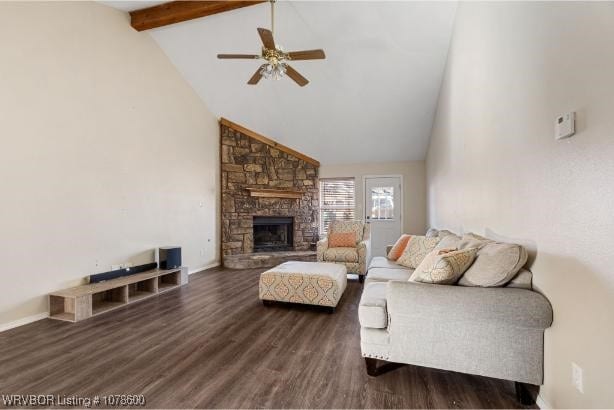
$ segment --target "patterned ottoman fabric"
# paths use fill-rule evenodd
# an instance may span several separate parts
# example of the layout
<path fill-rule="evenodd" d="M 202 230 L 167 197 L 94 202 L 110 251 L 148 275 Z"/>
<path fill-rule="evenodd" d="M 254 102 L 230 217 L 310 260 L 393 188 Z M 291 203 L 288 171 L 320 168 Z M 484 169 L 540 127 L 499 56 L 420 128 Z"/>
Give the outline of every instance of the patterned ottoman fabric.
<path fill-rule="evenodd" d="M 340 264 L 319 262 L 286 262 L 260 274 L 259 295 L 261 300 L 266 300 L 336 307 L 347 285 L 347 271 L 345 266 Z"/>

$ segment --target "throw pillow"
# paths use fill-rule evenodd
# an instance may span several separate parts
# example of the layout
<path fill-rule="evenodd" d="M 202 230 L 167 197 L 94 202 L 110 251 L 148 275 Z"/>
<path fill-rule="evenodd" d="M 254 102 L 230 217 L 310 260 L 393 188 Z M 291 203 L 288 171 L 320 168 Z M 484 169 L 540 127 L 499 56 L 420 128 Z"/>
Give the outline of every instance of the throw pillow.
<path fill-rule="evenodd" d="M 455 284 L 458 280 L 476 258 L 477 249 L 473 248 L 460 250 L 452 249 L 435 249 L 428 254 L 412 274 L 409 280 L 417 282 L 440 284 Z"/>
<path fill-rule="evenodd" d="M 419 265 L 429 252 L 431 252 L 439 242 L 439 238 L 428 238 L 424 236 L 411 236 L 411 237 L 407 245 L 402 254 L 397 261 L 398 264 L 414 269 Z"/>
<path fill-rule="evenodd" d="M 459 285 L 464 286 L 495 287 L 504 286 L 513 279 L 526 262 L 528 256 L 526 250 L 521 245 L 488 241 L 478 250 L 476 259 L 472 266 L 468 269 L 458 282 Z"/>
<path fill-rule="evenodd" d="M 461 237 L 455 234 L 451 233 L 444 236 L 440 236 L 440 240 L 438 244 L 435 248 L 436 249 L 443 249 L 450 248 L 459 249 L 459 245 L 461 241 Z"/>
<path fill-rule="evenodd" d="M 329 244 L 329 248 L 346 247 L 356 247 L 356 237 L 354 232 L 331 232 L 328 238 Z"/>
<path fill-rule="evenodd" d="M 493 241 L 484 237 L 472 233 L 468 233 L 463 235 L 461 239 L 457 246 L 459 249 L 476 248 L 480 249 L 488 243 L 493 242 Z"/>
<path fill-rule="evenodd" d="M 411 235 L 403 234 L 396 242 L 391 249 L 387 256 L 389 260 L 395 261 L 399 259 L 407 245 L 407 244 L 411 237 Z"/>
<path fill-rule="evenodd" d="M 429 228 L 425 235 L 427 237 L 437 237 L 439 236 L 439 232 L 438 230 L 434 228 Z"/>

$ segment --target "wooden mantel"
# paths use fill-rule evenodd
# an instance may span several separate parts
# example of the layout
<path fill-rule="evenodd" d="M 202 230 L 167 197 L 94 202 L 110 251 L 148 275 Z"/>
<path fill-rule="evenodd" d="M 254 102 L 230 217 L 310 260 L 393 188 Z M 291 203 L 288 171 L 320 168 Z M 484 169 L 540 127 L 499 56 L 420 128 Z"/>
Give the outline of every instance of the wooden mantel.
<path fill-rule="evenodd" d="M 289 190 L 271 189 L 251 188 L 246 188 L 249 192 L 251 197 L 276 198 L 282 198 L 299 199 L 303 197 L 303 192 L 299 191 Z"/>
<path fill-rule="evenodd" d="M 263 135 L 257 133 L 225 118 L 221 118 L 219 123 L 243 134 L 272 147 L 300 159 L 317 167 L 320 167 L 320 162 L 310 157 L 277 142 Z"/>

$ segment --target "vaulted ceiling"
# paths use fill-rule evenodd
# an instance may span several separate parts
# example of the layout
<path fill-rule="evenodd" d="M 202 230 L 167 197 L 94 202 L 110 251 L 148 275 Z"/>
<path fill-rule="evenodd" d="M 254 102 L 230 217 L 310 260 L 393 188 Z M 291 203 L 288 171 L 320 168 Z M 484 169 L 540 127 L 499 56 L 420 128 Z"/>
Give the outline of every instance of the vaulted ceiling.
<path fill-rule="evenodd" d="M 311 81 L 303 89 L 287 78 L 278 81 L 262 79 L 256 87 L 245 84 L 262 62 L 249 60 L 217 60 L 217 53 L 259 53 L 261 43 L 256 31 L 257 27 L 270 27 L 270 6 L 265 3 L 147 31 L 156 41 L 214 114 L 228 118 L 319 160 L 324 164 L 392 161 L 424 159 L 426 152 L 449 46 L 456 6 L 455 2 L 311 1 L 278 1 L 276 7 L 275 39 L 286 51 L 323 48 L 327 56 L 326 60 L 292 62 L 292 66 Z M 147 6 L 142 2 L 105 2 L 116 8 L 131 10 Z"/>

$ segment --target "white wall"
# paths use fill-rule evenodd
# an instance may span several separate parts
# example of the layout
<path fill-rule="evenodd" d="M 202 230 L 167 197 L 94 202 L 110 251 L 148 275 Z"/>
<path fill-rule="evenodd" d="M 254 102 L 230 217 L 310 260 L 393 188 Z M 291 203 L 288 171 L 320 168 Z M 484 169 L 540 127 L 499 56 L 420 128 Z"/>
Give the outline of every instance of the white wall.
<path fill-rule="evenodd" d="M 218 126 L 216 120 L 148 34 L 133 31 L 126 14 L 93 2 L 0 3 L 0 177 L 0 250 L 2 293 L 0 300 L 0 326 L 47 311 L 46 293 L 79 283 L 89 274 L 109 270 L 112 264 L 131 261 L 136 264 L 152 261 L 153 249 L 161 245 L 177 244 L 183 246 L 183 262 L 192 270 L 214 263 L 218 258 Z"/>
<path fill-rule="evenodd" d="M 530 266 L 535 276 L 535 285 L 550 299 L 554 309 L 554 324 L 545 335 L 545 384 L 541 390 L 542 398 L 553 407 L 614 407 L 614 391 L 611 386 L 614 363 L 614 220 L 612 212 L 614 201 L 614 3 L 543 2 L 479 3 L 461 2 L 459 7 L 446 73 L 427 159 L 429 223 L 436 227 L 476 232 L 487 236 L 521 242 L 532 251 Z M 577 136 L 565 141 L 554 141 L 554 119 L 568 110 L 578 111 Z M 577 392 L 571 384 L 571 361 L 584 369 L 584 393 Z"/>
<path fill-rule="evenodd" d="M 426 229 L 426 173 L 424 161 L 406 161 L 402 162 L 369 163 L 349 164 L 322 164 L 319 172 L 320 178 L 355 177 L 356 195 L 355 216 L 360 219 L 364 218 L 364 198 L 363 175 L 403 175 L 403 232 L 417 234 L 424 234 Z"/>

